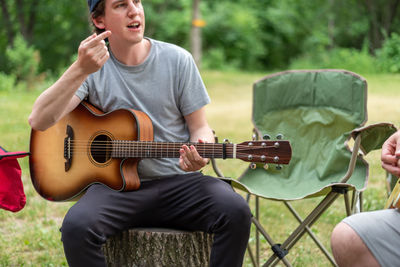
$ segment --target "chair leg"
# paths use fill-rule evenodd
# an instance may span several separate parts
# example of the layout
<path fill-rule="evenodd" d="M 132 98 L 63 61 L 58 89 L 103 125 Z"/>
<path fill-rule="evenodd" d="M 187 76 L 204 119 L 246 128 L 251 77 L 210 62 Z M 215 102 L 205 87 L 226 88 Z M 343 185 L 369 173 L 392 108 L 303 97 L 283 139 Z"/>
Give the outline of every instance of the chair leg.
<path fill-rule="evenodd" d="M 361 212 L 362 208 L 362 192 L 356 191 L 358 190 L 353 190 L 352 198 L 351 211 L 351 215 L 357 213 Z"/>
<path fill-rule="evenodd" d="M 343 195 L 344 197 L 344 199 L 346 211 L 347 216 L 349 216 L 353 213 L 352 212 L 350 205 L 348 194 L 347 190 Z"/>
<path fill-rule="evenodd" d="M 303 220 L 290 204 L 291 203 L 285 202 L 284 203 L 288 208 L 300 224 L 285 241 L 282 245 L 277 245 L 267 233 L 259 222 L 259 208 L 258 197 L 256 197 L 256 217 L 251 220 L 256 227 L 256 232 L 257 234 L 261 233 L 272 247 L 274 246 L 287 253 L 305 233 L 308 233 L 309 235 L 317 245 L 333 266 L 337 266 L 337 265 L 330 253 L 317 238 L 310 228 L 313 225 L 326 209 L 328 209 L 335 200 L 340 194 L 343 194 L 345 199 L 346 211 L 348 213 L 353 209 L 350 205 L 347 192 L 338 192 L 333 191 L 327 195 L 307 217 Z M 291 266 L 285 257 L 285 254 L 278 256 L 280 254 L 275 252 L 274 253 L 263 266 L 275 266 L 280 260 L 287 266 Z M 253 259 L 254 256 L 249 247 L 250 256 L 254 266 L 259 266 L 259 244 L 257 241 L 260 237 L 256 237 L 256 247 L 257 251 L 256 255 L 256 259 Z"/>
<path fill-rule="evenodd" d="M 259 253 L 260 249 L 259 240 L 259 234 L 260 234 L 258 229 L 256 226 L 255 231 L 255 235 L 256 245 L 255 247 L 256 255 L 255 257 L 251 248 L 250 243 L 248 243 L 247 248 L 248 253 L 252 262 L 253 267 L 259 267 L 260 256 Z M 255 216 L 258 221 L 259 219 L 259 197 L 256 196 L 255 199 L 255 204 L 256 214 Z M 247 194 L 246 198 L 246 202 L 249 204 L 251 196 L 250 194 Z"/>
<path fill-rule="evenodd" d="M 250 246 L 250 244 L 248 244 L 247 249 L 249 255 L 252 263 L 253 267 L 259 267 L 258 260 L 260 259 L 256 258 L 258 259 L 255 258 Z"/>
<path fill-rule="evenodd" d="M 256 244 L 256 257 L 254 257 L 254 255 L 249 244 L 247 248 L 250 258 L 254 267 L 259 267 L 260 265 L 260 247 L 259 238 L 260 232 L 271 246 L 272 246 L 276 245 L 259 222 L 259 198 L 257 195 L 255 198 L 255 202 L 256 216 L 252 218 L 252 222 L 255 226 Z M 291 265 L 286 259 L 282 259 L 282 260 L 286 266 L 291 266 Z M 248 194 L 246 198 L 247 203 L 249 203 L 250 199 L 250 194 Z"/>
<path fill-rule="evenodd" d="M 260 232 L 258 227 L 256 227 L 256 252 L 257 266 L 261 265 L 260 264 Z M 259 198 L 257 195 L 255 200 L 256 202 L 256 218 L 258 222 L 260 217 L 259 206 Z"/>
<path fill-rule="evenodd" d="M 306 227 L 310 227 L 334 201 L 340 194 L 336 192 L 330 192 L 317 206 L 305 219 L 292 233 L 281 246 L 283 249 L 290 250 L 299 239 L 303 236 L 306 231 Z M 276 264 L 280 259 L 274 253 L 267 261 L 263 266 L 272 266 Z M 336 266 L 336 264 L 333 265 Z"/>
<path fill-rule="evenodd" d="M 252 220 L 253 223 L 260 232 L 265 238 L 270 245 L 272 246 L 276 245 L 275 243 L 270 236 L 265 230 L 263 227 L 256 218 L 253 217 Z M 281 259 L 286 266 L 292 266 L 287 260 L 286 258 L 282 257 Z M 262 265 L 265 266 L 267 265 Z M 275 253 L 274 255 L 276 255 Z"/>
<path fill-rule="evenodd" d="M 308 234 L 319 248 L 331 263 L 332 265 L 336 265 L 335 261 L 331 255 L 325 247 L 318 239 L 308 226 L 306 226 L 305 229 L 306 230 Z M 284 201 L 284 203 L 297 220 L 300 224 L 304 221 L 302 219 L 300 216 L 292 206 L 291 204 L 286 201 Z"/>

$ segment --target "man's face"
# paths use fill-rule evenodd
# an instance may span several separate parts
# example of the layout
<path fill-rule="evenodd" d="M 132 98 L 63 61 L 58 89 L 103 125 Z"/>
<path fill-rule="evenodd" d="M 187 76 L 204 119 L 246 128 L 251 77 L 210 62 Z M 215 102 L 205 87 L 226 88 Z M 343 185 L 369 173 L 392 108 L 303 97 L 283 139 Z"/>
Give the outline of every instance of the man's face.
<path fill-rule="evenodd" d="M 115 42 L 128 42 L 129 44 L 133 44 L 138 43 L 142 41 L 144 35 L 145 23 L 145 19 L 144 10 L 142 5 L 141 0 L 105 0 L 105 13 L 104 17 L 98 18 L 105 30 L 109 30 L 113 33 L 109 38 L 110 43 Z"/>

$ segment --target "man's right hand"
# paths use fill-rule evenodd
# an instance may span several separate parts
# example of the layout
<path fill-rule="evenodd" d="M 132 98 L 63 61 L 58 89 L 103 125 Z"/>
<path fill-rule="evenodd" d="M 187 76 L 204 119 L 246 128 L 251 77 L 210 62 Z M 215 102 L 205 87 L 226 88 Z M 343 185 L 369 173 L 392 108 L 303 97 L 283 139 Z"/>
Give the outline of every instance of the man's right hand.
<path fill-rule="evenodd" d="M 109 52 L 104 39 L 108 38 L 112 34 L 111 31 L 106 31 L 98 35 L 95 33 L 90 36 L 81 42 L 78 51 L 78 58 L 76 62 L 79 67 L 81 68 L 82 72 L 88 75 L 97 71 L 103 66 L 109 57 Z"/>
<path fill-rule="evenodd" d="M 397 131 L 397 132 L 390 136 L 385 142 L 382 147 L 381 158 L 381 164 L 383 168 L 394 175 L 398 177 L 400 176 L 400 131 Z"/>

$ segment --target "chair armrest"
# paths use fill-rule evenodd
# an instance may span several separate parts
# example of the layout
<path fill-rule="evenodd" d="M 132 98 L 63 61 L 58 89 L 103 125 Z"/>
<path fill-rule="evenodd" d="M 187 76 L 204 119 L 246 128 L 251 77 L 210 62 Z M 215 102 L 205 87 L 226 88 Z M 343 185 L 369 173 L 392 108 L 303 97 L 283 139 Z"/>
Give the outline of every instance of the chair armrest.
<path fill-rule="evenodd" d="M 378 123 L 354 129 L 350 134 L 355 141 L 347 173 L 342 179 L 341 182 L 346 183 L 351 176 L 354 170 L 357 158 L 358 152 L 360 149 L 365 155 L 371 151 L 376 149 L 380 149 L 387 138 L 395 132 L 397 131 L 396 127 L 390 123 Z"/>
<path fill-rule="evenodd" d="M 361 137 L 361 141 L 360 148 L 366 156 L 369 152 L 373 150 L 380 149 L 387 138 L 397 131 L 396 127 L 391 123 L 377 123 L 355 129 L 351 132 L 351 136 L 355 139 L 359 134 Z"/>

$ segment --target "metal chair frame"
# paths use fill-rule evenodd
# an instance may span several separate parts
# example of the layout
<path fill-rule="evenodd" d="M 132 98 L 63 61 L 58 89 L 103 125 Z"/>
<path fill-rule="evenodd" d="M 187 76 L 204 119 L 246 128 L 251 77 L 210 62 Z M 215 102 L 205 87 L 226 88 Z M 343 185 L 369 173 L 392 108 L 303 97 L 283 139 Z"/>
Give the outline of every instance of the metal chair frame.
<path fill-rule="evenodd" d="M 308 216 L 304 219 L 300 216 L 290 203 L 289 201 L 282 201 L 299 223 L 298 227 L 292 232 L 282 244 L 277 244 L 266 231 L 259 221 L 260 215 L 260 204 L 259 206 L 260 197 L 256 196 L 255 199 L 255 214 L 252 218 L 252 224 L 256 227 L 255 238 L 255 256 L 249 244 L 247 250 L 250 258 L 254 267 L 260 267 L 260 233 L 266 239 L 274 253 L 262 266 L 275 266 L 279 261 L 283 262 L 285 266 L 292 266 L 289 261 L 284 257 L 289 253 L 289 251 L 306 232 L 319 248 L 333 266 L 338 266 L 330 253 L 311 230 L 311 227 L 317 220 L 331 205 L 340 195 L 344 196 L 345 207 L 347 216 L 362 210 L 362 192 L 353 191 L 351 203 L 349 199 L 348 187 L 334 185 L 331 190 Z M 354 170 L 357 157 L 359 152 L 361 140 L 361 135 L 357 135 L 346 175 L 340 182 L 345 184 L 351 176 Z M 223 178 L 224 176 L 222 172 L 218 167 L 215 160 L 211 160 L 213 169 L 217 176 Z M 249 203 L 250 194 L 247 194 L 247 200 Z"/>

